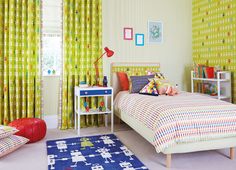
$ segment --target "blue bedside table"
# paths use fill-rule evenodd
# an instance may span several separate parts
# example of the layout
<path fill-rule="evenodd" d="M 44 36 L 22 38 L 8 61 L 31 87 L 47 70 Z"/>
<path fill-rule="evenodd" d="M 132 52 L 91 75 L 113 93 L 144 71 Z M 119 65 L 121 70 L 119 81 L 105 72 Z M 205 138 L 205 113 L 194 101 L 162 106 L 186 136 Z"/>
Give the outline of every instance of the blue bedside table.
<path fill-rule="evenodd" d="M 114 124 L 113 105 L 113 91 L 112 87 L 95 87 L 81 88 L 77 86 L 76 85 L 74 92 L 74 111 L 75 125 L 75 129 L 77 129 L 77 133 L 79 137 L 80 135 L 80 116 L 83 115 L 90 115 L 101 114 L 105 114 L 105 126 L 107 127 L 108 118 L 108 114 L 111 114 L 111 132 L 113 133 Z M 97 109 L 95 110 L 90 108 L 89 112 L 83 111 L 82 110 L 80 107 L 80 103 L 81 97 L 97 97 L 95 96 L 100 96 L 104 97 L 104 103 L 106 110 L 107 111 L 99 111 L 99 109 Z M 110 110 L 108 107 L 108 100 L 109 98 L 111 102 Z"/>

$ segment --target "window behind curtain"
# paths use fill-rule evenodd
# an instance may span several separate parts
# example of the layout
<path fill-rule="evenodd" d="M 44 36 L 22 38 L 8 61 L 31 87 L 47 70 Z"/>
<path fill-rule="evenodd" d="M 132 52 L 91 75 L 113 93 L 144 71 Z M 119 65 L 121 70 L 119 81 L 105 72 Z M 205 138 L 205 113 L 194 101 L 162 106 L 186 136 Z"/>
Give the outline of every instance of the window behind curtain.
<path fill-rule="evenodd" d="M 62 67 L 62 0 L 42 0 L 42 57 L 43 89 L 42 88 L 43 98 L 43 111 L 44 119 L 47 124 L 47 128 L 57 128 L 58 124 L 58 120 L 57 115 L 59 111 L 60 95 L 61 92 L 60 87 L 60 75 Z"/>
<path fill-rule="evenodd" d="M 61 72 L 62 52 L 62 4 L 62 0 L 43 0 L 42 7 L 43 12 L 42 15 L 42 70 L 43 76 L 59 76 Z"/>

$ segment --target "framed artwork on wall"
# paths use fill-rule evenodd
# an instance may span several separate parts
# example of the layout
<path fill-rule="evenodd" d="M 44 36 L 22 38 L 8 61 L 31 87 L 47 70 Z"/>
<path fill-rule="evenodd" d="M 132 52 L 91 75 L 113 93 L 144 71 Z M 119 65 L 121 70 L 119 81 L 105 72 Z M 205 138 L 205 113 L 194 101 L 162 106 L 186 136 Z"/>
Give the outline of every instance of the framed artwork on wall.
<path fill-rule="evenodd" d="M 148 43 L 159 44 L 163 42 L 163 23 L 160 21 L 148 21 Z"/>
<path fill-rule="evenodd" d="M 135 34 L 135 45 L 138 46 L 144 46 L 144 34 Z"/>
<path fill-rule="evenodd" d="M 123 32 L 124 36 L 124 40 L 133 40 L 133 28 L 129 28 L 128 27 L 124 28 Z"/>

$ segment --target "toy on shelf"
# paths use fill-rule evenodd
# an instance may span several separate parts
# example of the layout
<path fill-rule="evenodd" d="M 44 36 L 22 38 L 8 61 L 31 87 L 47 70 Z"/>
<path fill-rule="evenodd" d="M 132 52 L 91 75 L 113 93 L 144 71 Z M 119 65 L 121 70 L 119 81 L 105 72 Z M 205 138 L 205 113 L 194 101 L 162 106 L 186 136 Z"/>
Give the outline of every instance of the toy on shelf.
<path fill-rule="evenodd" d="M 84 103 L 84 107 L 86 112 L 89 112 L 89 108 L 88 103 L 86 100 Z"/>
<path fill-rule="evenodd" d="M 104 112 L 106 109 L 104 102 L 105 101 L 101 101 L 99 104 L 99 110 L 100 112 Z"/>
<path fill-rule="evenodd" d="M 215 84 L 211 84 L 210 89 L 209 87 L 210 95 L 213 96 L 217 96 L 218 95 L 217 90 L 217 86 Z"/>

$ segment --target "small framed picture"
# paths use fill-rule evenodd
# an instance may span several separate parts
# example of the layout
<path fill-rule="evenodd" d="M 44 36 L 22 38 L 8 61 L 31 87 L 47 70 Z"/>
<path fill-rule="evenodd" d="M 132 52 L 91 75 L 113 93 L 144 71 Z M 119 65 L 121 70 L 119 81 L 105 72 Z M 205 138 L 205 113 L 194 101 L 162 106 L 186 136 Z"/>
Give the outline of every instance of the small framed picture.
<path fill-rule="evenodd" d="M 135 45 L 138 46 L 144 46 L 144 34 L 135 34 Z"/>
<path fill-rule="evenodd" d="M 148 43 L 159 44 L 163 42 L 163 23 L 160 21 L 148 21 Z"/>
<path fill-rule="evenodd" d="M 124 40 L 133 40 L 133 28 L 126 28 L 128 27 L 124 28 L 124 33 L 123 31 L 124 36 Z"/>

